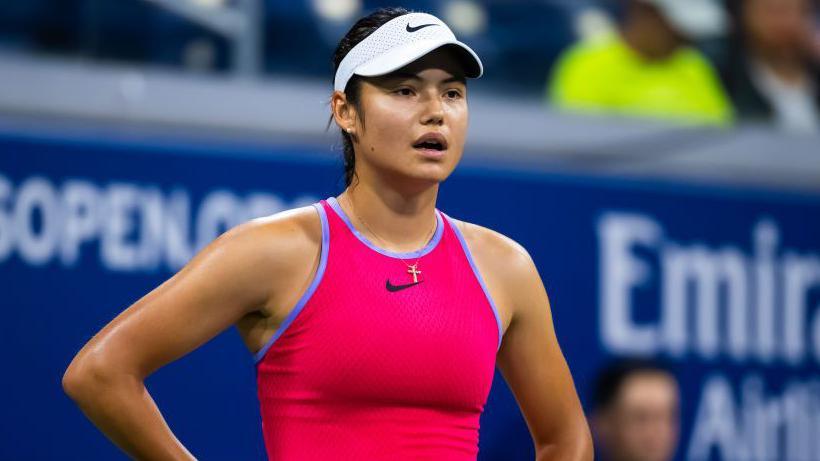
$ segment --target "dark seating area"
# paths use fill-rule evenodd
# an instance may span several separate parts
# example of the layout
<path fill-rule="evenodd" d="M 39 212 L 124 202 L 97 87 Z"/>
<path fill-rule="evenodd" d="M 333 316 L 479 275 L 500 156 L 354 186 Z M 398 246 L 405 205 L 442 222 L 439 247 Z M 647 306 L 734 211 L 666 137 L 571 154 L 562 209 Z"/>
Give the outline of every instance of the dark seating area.
<path fill-rule="evenodd" d="M 231 41 L 219 34 L 165 9 L 153 2 L 142 0 L 30 0 L 24 1 L 0 0 L 0 49 L 15 52 L 51 55 L 209 72 L 231 72 Z M 484 84 L 497 86 L 509 91 L 540 92 L 551 64 L 559 52 L 573 40 L 572 24 L 573 2 L 553 1 L 496 1 L 472 2 L 483 11 L 483 21 L 477 29 L 460 33 L 484 58 L 488 70 Z M 321 79 L 330 75 L 333 46 L 350 26 L 352 20 L 328 18 L 315 6 L 321 2 L 266 0 L 262 6 L 264 11 L 261 44 L 263 51 L 260 67 L 265 74 L 306 76 Z M 445 17 L 452 2 L 408 1 L 400 3 L 406 8 L 430 12 Z M 393 1 L 363 1 L 359 11 L 394 5 Z M 222 4 L 230 8 L 232 1 L 191 1 L 205 5 Z"/>

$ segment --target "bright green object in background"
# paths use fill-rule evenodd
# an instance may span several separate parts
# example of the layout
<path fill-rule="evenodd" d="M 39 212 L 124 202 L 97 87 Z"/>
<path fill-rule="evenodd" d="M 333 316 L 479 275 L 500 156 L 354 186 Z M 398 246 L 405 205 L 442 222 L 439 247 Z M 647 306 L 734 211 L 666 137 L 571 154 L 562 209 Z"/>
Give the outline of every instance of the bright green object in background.
<path fill-rule="evenodd" d="M 731 105 L 713 68 L 698 50 L 690 47 L 682 47 L 667 59 L 655 61 L 645 59 L 632 50 L 620 36 L 615 34 L 594 40 L 576 44 L 563 54 L 556 65 L 548 91 L 548 97 L 554 106 L 575 111 L 671 119 L 684 122 L 724 125 L 731 123 L 733 117 Z"/>

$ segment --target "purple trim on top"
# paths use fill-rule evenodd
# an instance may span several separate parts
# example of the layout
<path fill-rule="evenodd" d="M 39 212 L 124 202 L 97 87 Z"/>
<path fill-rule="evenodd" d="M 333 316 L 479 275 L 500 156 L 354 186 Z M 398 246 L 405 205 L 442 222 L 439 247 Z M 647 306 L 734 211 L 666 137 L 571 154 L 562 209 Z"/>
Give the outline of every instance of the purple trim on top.
<path fill-rule="evenodd" d="M 450 217 L 443 213 L 450 225 L 459 241 L 471 267 L 489 303 L 496 320 L 498 331 L 498 346 L 497 350 L 500 348 L 504 332 L 498 311 L 486 285 L 475 264 L 470 251 L 463 236 L 454 221 Z"/>
<path fill-rule="evenodd" d="M 319 202 L 313 205 L 317 210 L 320 216 L 322 232 L 321 256 L 317 270 L 311 283 L 306 291 L 297 302 L 295 306 L 272 336 L 267 342 L 254 356 L 254 360 L 256 365 L 263 359 L 266 353 L 277 339 L 282 335 L 302 310 L 317 288 L 323 277 L 326 267 L 330 241 L 328 220 L 324 208 Z"/>
<path fill-rule="evenodd" d="M 412 259 L 421 257 L 431 252 L 437 245 L 443 234 L 444 226 L 440 211 L 436 210 L 436 229 L 433 236 L 426 246 L 418 250 L 410 252 L 396 252 L 381 248 L 375 245 L 357 230 L 352 223 L 339 204 L 335 197 L 329 197 L 327 200 L 331 207 L 344 222 L 351 231 L 360 241 L 373 250 L 385 256 L 402 259 Z"/>

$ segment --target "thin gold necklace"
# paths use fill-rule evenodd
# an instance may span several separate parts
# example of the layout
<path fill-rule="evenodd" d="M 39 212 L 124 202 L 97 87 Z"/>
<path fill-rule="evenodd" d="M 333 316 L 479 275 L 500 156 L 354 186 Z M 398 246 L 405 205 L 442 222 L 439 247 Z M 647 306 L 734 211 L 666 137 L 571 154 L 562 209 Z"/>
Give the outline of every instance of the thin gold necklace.
<path fill-rule="evenodd" d="M 348 207 L 352 210 L 354 215 L 357 219 L 364 226 L 366 230 L 380 241 L 380 243 L 386 247 L 386 241 L 373 231 L 366 222 L 358 214 L 349 193 L 345 197 L 348 203 Z M 418 283 L 418 275 L 422 273 L 417 267 L 422 255 L 412 265 L 403 260 L 405 259 L 399 258 L 408 268 L 407 272 L 413 276 L 413 283 Z M 432 229 L 423 242 L 428 243 L 430 239 L 435 232 L 436 225 L 435 223 Z"/>

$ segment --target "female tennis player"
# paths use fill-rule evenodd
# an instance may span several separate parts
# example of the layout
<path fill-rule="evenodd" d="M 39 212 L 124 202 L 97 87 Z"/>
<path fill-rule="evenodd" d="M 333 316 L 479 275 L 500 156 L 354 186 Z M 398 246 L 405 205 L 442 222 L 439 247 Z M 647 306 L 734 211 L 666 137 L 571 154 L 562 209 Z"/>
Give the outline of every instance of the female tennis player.
<path fill-rule="evenodd" d="M 454 219 L 435 208 L 439 185 L 456 168 L 462 154 L 468 123 L 466 79 L 482 75 L 481 61 L 438 17 L 399 9 L 382 9 L 359 20 L 341 41 L 335 55 L 336 72 L 331 103 L 333 121 L 342 129 L 347 185 L 345 192 L 312 205 L 249 221 L 229 230 L 197 254 L 183 269 L 120 314 L 83 347 L 64 374 L 63 387 L 98 428 L 131 457 L 154 460 L 195 459 L 173 434 L 142 382 L 154 371 L 191 351 L 234 324 L 256 359 L 257 383 L 267 453 L 271 460 L 476 460 L 479 422 L 497 364 L 515 396 L 533 437 L 538 460 L 592 460 L 591 437 L 566 363 L 555 337 L 547 295 L 534 264 L 524 248 L 492 230 Z"/>

